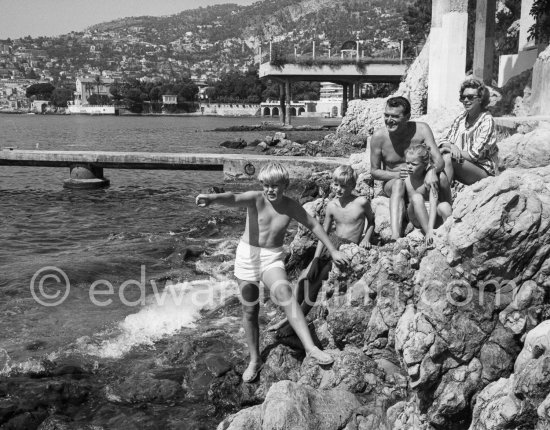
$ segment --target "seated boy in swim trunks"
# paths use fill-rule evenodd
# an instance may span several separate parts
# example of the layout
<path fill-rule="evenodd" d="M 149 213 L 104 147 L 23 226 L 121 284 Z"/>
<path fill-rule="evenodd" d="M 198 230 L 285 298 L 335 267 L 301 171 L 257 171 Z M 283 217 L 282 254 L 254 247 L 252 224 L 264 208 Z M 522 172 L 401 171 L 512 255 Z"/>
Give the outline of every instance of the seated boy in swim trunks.
<path fill-rule="evenodd" d="M 430 151 L 427 146 L 418 144 L 411 146 L 405 150 L 405 158 L 409 174 L 405 181 L 405 186 L 407 191 L 409 203 L 407 210 L 409 219 L 414 226 L 422 229 L 425 235 L 425 241 L 426 245 L 431 246 L 433 241 L 433 229 L 442 223 L 451 215 L 452 211 L 451 205 L 446 201 L 440 201 L 440 189 L 433 189 L 431 193 L 424 181 L 426 173 L 430 166 Z"/>
<path fill-rule="evenodd" d="M 363 196 L 356 196 L 352 193 L 356 185 L 357 175 L 351 167 L 343 165 L 336 168 L 333 174 L 332 188 L 336 197 L 327 204 L 325 218 L 323 226 L 336 248 L 345 243 L 354 243 L 366 248 L 372 247 L 370 242 L 374 227 L 374 216 L 369 199 Z M 323 281 L 327 279 L 332 266 L 329 256 L 323 255 L 324 245 L 319 241 L 312 261 L 300 277 L 298 281 L 296 296 L 304 315 L 307 315 L 315 303 Z M 267 328 L 272 331 L 279 330 L 279 336 L 283 337 L 292 334 L 286 318 L 278 323 Z M 334 223 L 334 232 L 330 232 Z"/>
<path fill-rule="evenodd" d="M 311 217 L 298 202 L 284 195 L 289 183 L 289 172 L 280 163 L 269 163 L 261 169 L 258 176 L 264 191 L 249 191 L 238 194 L 228 192 L 220 194 L 200 194 L 195 198 L 198 206 L 207 206 L 213 202 L 229 206 L 239 206 L 248 208 L 245 229 L 236 251 L 235 274 L 238 280 L 242 296 L 243 324 L 250 355 L 250 362 L 243 375 L 243 381 L 248 382 L 255 380 L 263 365 L 260 357 L 259 344 L 259 281 L 263 282 L 269 289 L 273 300 L 282 307 L 290 323 L 304 346 L 306 353 L 320 364 L 330 364 L 334 359 L 327 353 L 322 351 L 314 344 L 303 313 L 292 292 L 283 263 L 283 240 L 290 222 L 293 218 L 310 229 L 324 244 L 328 249 L 332 258 L 336 264 L 345 265 L 349 263 L 347 257 L 336 249 L 318 221 Z"/>

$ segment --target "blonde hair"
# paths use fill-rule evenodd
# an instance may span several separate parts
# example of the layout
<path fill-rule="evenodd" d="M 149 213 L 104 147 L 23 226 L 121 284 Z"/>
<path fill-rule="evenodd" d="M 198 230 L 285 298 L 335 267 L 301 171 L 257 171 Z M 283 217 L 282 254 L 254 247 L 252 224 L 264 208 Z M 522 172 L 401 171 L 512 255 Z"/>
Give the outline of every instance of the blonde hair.
<path fill-rule="evenodd" d="M 347 165 L 339 165 L 334 171 L 332 175 L 332 179 L 343 185 L 349 185 L 355 187 L 357 179 L 357 175 L 353 169 L 353 168 Z"/>
<path fill-rule="evenodd" d="M 416 144 L 409 147 L 405 150 L 405 154 L 417 157 L 424 165 L 431 165 L 431 156 L 430 149 L 424 144 Z"/>
<path fill-rule="evenodd" d="M 282 164 L 275 162 L 270 162 L 262 167 L 258 175 L 258 180 L 263 183 L 277 183 L 281 182 L 288 186 L 289 184 L 289 175 L 288 171 Z"/>

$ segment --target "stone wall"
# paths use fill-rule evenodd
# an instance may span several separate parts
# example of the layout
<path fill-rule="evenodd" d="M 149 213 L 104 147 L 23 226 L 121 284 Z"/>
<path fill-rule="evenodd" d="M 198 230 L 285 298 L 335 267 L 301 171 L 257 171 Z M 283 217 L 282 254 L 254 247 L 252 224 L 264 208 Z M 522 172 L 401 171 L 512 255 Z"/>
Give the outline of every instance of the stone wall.
<path fill-rule="evenodd" d="M 198 113 L 205 115 L 234 116 L 256 116 L 260 115 L 260 104 L 232 103 L 212 103 L 210 104 L 201 104 Z"/>

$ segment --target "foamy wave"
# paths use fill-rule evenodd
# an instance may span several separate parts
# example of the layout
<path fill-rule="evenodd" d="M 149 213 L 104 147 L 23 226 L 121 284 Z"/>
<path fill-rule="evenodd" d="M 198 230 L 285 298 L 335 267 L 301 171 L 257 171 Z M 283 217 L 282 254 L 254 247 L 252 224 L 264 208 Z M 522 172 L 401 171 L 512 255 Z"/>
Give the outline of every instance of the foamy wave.
<path fill-rule="evenodd" d="M 0 376 L 9 376 L 15 374 L 38 374 L 46 371 L 44 360 L 40 359 L 32 358 L 22 362 L 16 362 L 12 361 L 8 354 L 4 349 L 0 349 Z M 51 353 L 47 358 L 47 360 L 52 360 L 55 358 L 55 354 Z"/>
<path fill-rule="evenodd" d="M 98 343 L 92 344 L 88 338 L 80 338 L 77 342 L 79 350 L 87 354 L 105 358 L 119 358 L 130 351 L 134 346 L 141 345 L 153 346 L 155 342 L 164 336 L 173 334 L 185 327 L 193 327 L 202 309 L 211 309 L 222 303 L 228 297 L 237 293 L 238 288 L 236 282 L 227 280 L 221 281 L 211 279 L 206 281 L 196 281 L 165 285 L 165 289 L 160 292 L 155 289 L 154 294 L 147 297 L 147 305 L 138 312 L 127 316 L 118 326 L 115 337 L 102 340 Z M 108 336 L 108 333 L 104 333 L 100 337 Z"/>

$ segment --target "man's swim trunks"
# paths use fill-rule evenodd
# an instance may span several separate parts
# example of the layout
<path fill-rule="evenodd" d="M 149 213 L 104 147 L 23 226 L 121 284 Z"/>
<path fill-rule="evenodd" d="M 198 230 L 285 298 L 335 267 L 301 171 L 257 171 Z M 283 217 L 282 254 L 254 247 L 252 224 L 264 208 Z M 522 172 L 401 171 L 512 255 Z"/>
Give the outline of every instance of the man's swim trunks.
<path fill-rule="evenodd" d="M 261 280 L 262 275 L 268 270 L 276 267 L 284 270 L 284 254 L 283 247 L 269 248 L 258 247 L 248 244 L 241 240 L 237 246 L 234 271 L 235 276 L 241 280 L 257 282 Z"/>

